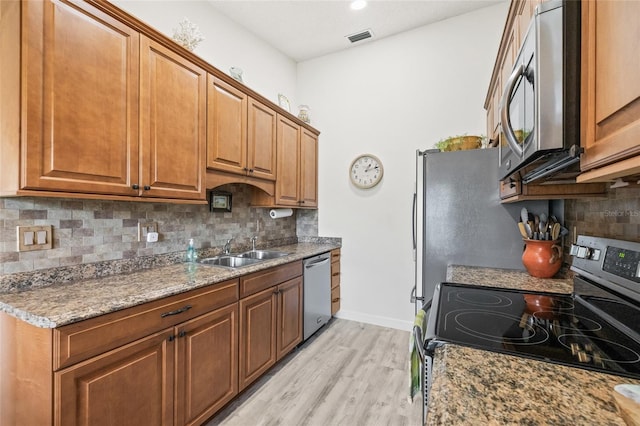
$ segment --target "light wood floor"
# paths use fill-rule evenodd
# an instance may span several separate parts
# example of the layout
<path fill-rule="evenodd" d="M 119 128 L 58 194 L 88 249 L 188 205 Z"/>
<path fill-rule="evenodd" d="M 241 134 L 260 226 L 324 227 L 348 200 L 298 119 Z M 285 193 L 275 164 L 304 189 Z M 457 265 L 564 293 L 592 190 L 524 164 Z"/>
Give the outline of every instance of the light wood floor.
<path fill-rule="evenodd" d="M 408 346 L 410 333 L 346 320 L 333 319 L 330 323 L 246 390 L 234 401 L 211 420 L 206 426 L 222 425 L 226 426 L 281 425 L 285 426 L 392 425 L 420 425 L 420 399 L 410 405 L 407 400 L 409 386 L 408 369 Z"/>

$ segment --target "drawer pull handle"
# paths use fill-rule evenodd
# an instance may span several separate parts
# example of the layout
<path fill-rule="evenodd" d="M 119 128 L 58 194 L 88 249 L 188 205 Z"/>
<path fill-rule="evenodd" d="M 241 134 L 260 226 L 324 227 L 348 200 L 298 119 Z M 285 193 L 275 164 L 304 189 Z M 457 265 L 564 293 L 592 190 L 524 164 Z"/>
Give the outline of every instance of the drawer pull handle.
<path fill-rule="evenodd" d="M 335 298 L 337 299 L 333 299 L 332 302 L 333 303 L 337 302 L 341 299 L 339 298 Z"/>
<path fill-rule="evenodd" d="M 163 313 L 161 315 L 162 318 L 169 316 L 177 315 L 187 311 L 193 307 L 191 305 L 187 305 L 177 310 L 176 310 Z"/>
<path fill-rule="evenodd" d="M 334 273 L 333 272 L 332 276 L 338 276 L 341 274 L 338 272 Z"/>

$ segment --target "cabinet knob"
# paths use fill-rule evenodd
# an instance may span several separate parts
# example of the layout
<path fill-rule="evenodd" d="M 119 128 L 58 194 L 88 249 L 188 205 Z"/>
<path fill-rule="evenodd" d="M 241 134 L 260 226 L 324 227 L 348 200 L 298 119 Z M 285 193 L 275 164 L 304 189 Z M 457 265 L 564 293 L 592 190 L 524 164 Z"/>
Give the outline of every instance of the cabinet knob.
<path fill-rule="evenodd" d="M 182 337 L 181 338 L 186 336 L 187 335 L 186 331 L 183 330 L 179 332 L 178 337 Z"/>
<path fill-rule="evenodd" d="M 249 172 L 252 173 L 254 172 L 254 169 L 249 169 Z"/>
<path fill-rule="evenodd" d="M 132 187 L 132 189 L 137 190 L 139 189 L 139 185 L 137 184 L 133 184 Z"/>
<path fill-rule="evenodd" d="M 150 186 L 146 185 L 142 188 L 146 191 L 148 191 L 152 188 Z"/>
<path fill-rule="evenodd" d="M 249 170 L 247 167 L 244 167 L 243 169 L 245 172 Z"/>
<path fill-rule="evenodd" d="M 168 341 L 171 342 L 173 342 L 175 340 L 176 336 L 175 335 L 171 335 L 168 337 Z"/>

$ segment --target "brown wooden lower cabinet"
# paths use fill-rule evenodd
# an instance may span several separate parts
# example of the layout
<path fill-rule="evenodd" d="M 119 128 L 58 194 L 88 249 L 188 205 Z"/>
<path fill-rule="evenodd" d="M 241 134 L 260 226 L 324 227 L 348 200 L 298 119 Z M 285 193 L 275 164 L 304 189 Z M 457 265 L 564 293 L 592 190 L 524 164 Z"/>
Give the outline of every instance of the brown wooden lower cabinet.
<path fill-rule="evenodd" d="M 55 404 L 55 425 L 113 426 L 129 424 L 142 425 L 200 425 L 237 394 L 237 303 L 230 305 L 75 365 L 54 374 Z"/>
<path fill-rule="evenodd" d="M 37 327 L 0 312 L 0 335 L 3 339 L 0 349 L 0 425 L 110 426 L 133 425 L 201 425 L 254 380 L 302 341 L 303 296 L 302 263 L 298 261 L 261 271 L 242 277 L 54 329 Z"/>
<path fill-rule="evenodd" d="M 340 272 L 340 267 L 341 249 L 335 249 L 331 251 L 331 316 L 335 315 L 340 309 L 340 285 L 341 281 Z"/>
<path fill-rule="evenodd" d="M 238 393 L 238 320 L 237 303 L 190 321 L 177 328 L 177 342 L 176 371 L 183 373 L 177 375 L 176 412 L 176 425 L 200 425 L 221 408 Z"/>
<path fill-rule="evenodd" d="M 173 388 L 174 342 L 168 340 L 174 331 L 169 329 L 67 368 L 54 374 L 55 416 L 54 424 L 68 426 L 78 425 L 97 426 L 134 424 L 139 425 L 172 425 L 174 411 Z"/>
<path fill-rule="evenodd" d="M 271 287 L 240 300 L 240 330 L 239 383 L 240 391 L 244 389 L 302 341 L 302 277 L 296 277 L 279 285 Z"/>

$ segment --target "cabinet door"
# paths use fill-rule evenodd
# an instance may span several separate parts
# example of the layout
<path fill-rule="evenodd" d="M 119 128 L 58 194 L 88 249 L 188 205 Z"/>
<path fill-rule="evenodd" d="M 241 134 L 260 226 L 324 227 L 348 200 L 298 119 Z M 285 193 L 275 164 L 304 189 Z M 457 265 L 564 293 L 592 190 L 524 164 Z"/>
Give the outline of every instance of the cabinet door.
<path fill-rule="evenodd" d="M 250 97 L 248 108 L 248 131 L 247 154 L 247 166 L 249 169 L 250 176 L 270 180 L 276 180 L 276 143 L 277 145 L 276 131 L 277 115 L 274 110 L 251 98 Z"/>
<path fill-rule="evenodd" d="M 255 380 L 264 372 L 276 362 L 276 339 L 277 289 L 273 287 L 240 300 L 239 305 L 240 314 L 239 349 L 239 390 L 243 389 Z"/>
<path fill-rule="evenodd" d="M 146 197 L 158 197 L 205 200 L 204 174 L 205 170 L 206 106 L 206 71 L 152 40 L 141 36 L 141 87 L 140 91 L 141 103 L 141 178 L 139 182 L 141 194 Z"/>
<path fill-rule="evenodd" d="M 300 135 L 300 162 L 301 160 L 300 170 L 301 179 L 300 186 L 300 207 L 317 207 L 317 193 L 318 171 L 318 136 L 302 127 Z"/>
<path fill-rule="evenodd" d="M 161 332 L 54 373 L 55 425 L 66 426 L 80 425 L 93 426 L 149 425 L 173 425 L 174 343 L 168 339 L 173 333 L 172 329 Z"/>
<path fill-rule="evenodd" d="M 582 1 L 582 27 L 582 127 L 583 131 L 581 145 L 586 149 L 581 159 L 581 167 L 583 171 L 606 165 L 612 162 L 640 153 L 640 81 L 637 77 L 640 72 L 640 57 L 637 53 L 639 33 L 637 19 L 640 14 L 640 2 L 632 1 Z"/>
<path fill-rule="evenodd" d="M 25 86 L 23 110 L 22 165 L 23 169 L 21 188 L 76 192 L 127 195 L 138 195 L 130 186 L 138 180 L 138 131 L 139 33 L 86 3 L 47 0 L 43 1 L 23 2 L 23 82 Z"/>
<path fill-rule="evenodd" d="M 218 170 L 245 175 L 248 171 L 247 162 L 247 95 L 230 85 L 209 75 L 208 80 L 208 96 L 207 101 L 208 105 L 207 134 L 207 167 Z"/>
<path fill-rule="evenodd" d="M 284 117 L 278 115 L 277 120 L 277 165 L 276 196 L 276 204 L 281 205 L 298 206 L 300 171 L 299 167 L 300 163 L 300 155 L 299 142 L 300 128 L 298 125 Z"/>
<path fill-rule="evenodd" d="M 276 328 L 277 332 L 277 359 L 281 358 L 292 350 L 296 345 L 302 341 L 303 333 L 303 290 L 302 277 L 297 277 L 278 286 L 278 315 Z"/>
<path fill-rule="evenodd" d="M 181 425 L 201 424 L 235 396 L 238 392 L 238 326 L 237 317 L 238 303 L 230 305 L 182 324 L 177 329 L 178 342 L 177 369 L 177 423 Z"/>

